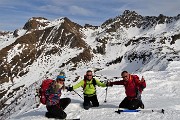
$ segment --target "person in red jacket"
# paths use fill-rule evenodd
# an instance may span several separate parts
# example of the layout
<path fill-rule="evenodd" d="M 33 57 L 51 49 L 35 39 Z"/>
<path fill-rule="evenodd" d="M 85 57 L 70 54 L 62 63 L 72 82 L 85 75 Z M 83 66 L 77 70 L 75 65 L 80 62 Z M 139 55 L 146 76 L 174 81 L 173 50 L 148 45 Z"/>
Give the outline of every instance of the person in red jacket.
<path fill-rule="evenodd" d="M 143 77 L 142 78 L 140 81 L 139 78 L 137 75 L 132 75 L 127 72 L 128 71 L 123 71 L 121 74 L 121 75 L 123 79 L 123 80 L 118 81 L 110 82 L 107 83 L 108 86 L 119 85 L 123 85 L 125 88 L 125 92 L 126 96 L 123 101 L 119 104 L 119 108 L 134 109 L 138 109 L 139 107 L 143 109 L 144 109 L 144 105 L 141 99 L 141 94 L 143 90 L 146 86 L 146 83 Z"/>

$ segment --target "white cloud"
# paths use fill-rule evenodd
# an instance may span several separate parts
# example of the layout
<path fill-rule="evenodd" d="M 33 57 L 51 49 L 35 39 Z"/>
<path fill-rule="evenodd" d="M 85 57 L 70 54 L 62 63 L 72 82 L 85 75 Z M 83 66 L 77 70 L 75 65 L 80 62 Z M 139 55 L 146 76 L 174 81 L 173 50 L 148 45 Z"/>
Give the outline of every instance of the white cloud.
<path fill-rule="evenodd" d="M 90 11 L 84 8 L 76 6 L 72 6 L 70 7 L 69 8 L 69 12 L 73 15 L 80 15 L 87 16 L 92 15 L 94 14 Z"/>
<path fill-rule="evenodd" d="M 66 11 L 60 7 L 59 7 L 52 5 L 45 5 L 47 6 L 42 6 L 35 8 L 38 10 L 43 11 L 49 13 L 49 12 L 54 13 L 61 13 Z"/>

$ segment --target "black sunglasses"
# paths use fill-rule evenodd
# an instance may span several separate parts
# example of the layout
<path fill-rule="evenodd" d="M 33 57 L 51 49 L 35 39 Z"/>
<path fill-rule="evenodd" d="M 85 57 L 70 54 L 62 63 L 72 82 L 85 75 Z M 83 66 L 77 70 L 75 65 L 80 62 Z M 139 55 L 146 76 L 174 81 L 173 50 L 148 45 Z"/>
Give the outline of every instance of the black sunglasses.
<path fill-rule="evenodd" d="M 91 75 L 86 75 L 89 76 L 93 76 Z"/>
<path fill-rule="evenodd" d="M 63 79 L 57 79 L 57 81 L 66 81 Z"/>

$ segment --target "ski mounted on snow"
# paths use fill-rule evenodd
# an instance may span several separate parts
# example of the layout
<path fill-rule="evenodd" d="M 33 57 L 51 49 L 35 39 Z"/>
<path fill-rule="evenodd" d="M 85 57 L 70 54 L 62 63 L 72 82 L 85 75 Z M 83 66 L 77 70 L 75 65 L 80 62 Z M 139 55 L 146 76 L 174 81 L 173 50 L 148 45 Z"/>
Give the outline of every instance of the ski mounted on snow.
<path fill-rule="evenodd" d="M 116 111 L 114 112 L 121 114 L 119 113 L 126 112 L 142 112 L 149 113 L 154 112 L 163 113 L 163 115 L 165 110 L 163 109 L 157 109 L 159 110 L 155 109 L 157 110 L 153 109 L 138 109 L 134 110 L 124 109 L 119 109 Z"/>
<path fill-rule="evenodd" d="M 80 120 L 80 118 L 79 117 L 75 118 L 77 117 L 72 118 L 68 118 L 62 119 L 54 117 L 47 117 L 45 114 L 45 117 L 49 119 L 53 118 L 55 120 Z"/>
<path fill-rule="evenodd" d="M 66 120 L 80 120 L 80 118 L 75 118 L 73 119 L 63 119 Z M 61 118 L 60 120 L 62 120 Z"/>
<path fill-rule="evenodd" d="M 54 118 L 54 120 L 80 120 L 80 118 L 76 118 L 68 119 L 69 118 L 65 119 L 67 118 L 63 119 Z"/>

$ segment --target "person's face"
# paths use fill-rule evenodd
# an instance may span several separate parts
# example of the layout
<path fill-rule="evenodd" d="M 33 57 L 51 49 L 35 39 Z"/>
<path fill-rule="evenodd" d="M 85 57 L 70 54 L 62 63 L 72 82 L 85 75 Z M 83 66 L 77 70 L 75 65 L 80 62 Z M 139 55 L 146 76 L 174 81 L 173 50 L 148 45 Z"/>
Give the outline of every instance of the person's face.
<path fill-rule="evenodd" d="M 88 80 L 91 80 L 92 78 L 92 72 L 87 72 L 86 75 Z"/>
<path fill-rule="evenodd" d="M 128 73 L 123 73 L 122 76 L 123 80 L 128 81 L 129 75 Z"/>
<path fill-rule="evenodd" d="M 65 80 L 62 78 L 55 80 L 58 81 L 56 82 L 60 84 L 64 84 L 64 82 Z"/>

